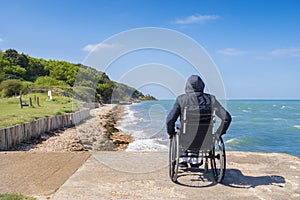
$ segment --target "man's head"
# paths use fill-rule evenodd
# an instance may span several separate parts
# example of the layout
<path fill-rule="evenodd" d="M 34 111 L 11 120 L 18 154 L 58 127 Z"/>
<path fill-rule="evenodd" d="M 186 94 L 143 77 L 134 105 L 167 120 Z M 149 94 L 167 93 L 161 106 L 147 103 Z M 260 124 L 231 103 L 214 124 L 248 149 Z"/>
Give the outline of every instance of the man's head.
<path fill-rule="evenodd" d="M 197 75 L 192 75 L 187 79 L 185 91 L 186 93 L 197 92 L 203 92 L 204 90 L 205 85 L 201 78 Z"/>

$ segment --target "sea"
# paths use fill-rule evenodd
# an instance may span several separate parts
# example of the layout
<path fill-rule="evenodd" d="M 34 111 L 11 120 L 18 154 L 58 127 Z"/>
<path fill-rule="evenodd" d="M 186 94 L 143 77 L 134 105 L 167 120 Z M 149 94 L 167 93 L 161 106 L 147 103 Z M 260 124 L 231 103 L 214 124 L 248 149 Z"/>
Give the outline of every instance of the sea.
<path fill-rule="evenodd" d="M 271 152 L 286 153 L 300 158 L 300 100 L 228 100 L 222 103 L 230 113 L 232 117 L 232 122 L 230 127 L 225 135 L 223 135 L 226 150 L 235 151 L 264 152 Z M 133 143 L 129 144 L 127 151 L 168 151 L 169 141 L 167 137 L 165 122 L 167 116 L 174 103 L 174 100 L 159 100 L 157 101 L 144 101 L 125 106 L 124 116 L 119 122 L 118 127 L 123 133 L 132 135 L 135 139 Z"/>

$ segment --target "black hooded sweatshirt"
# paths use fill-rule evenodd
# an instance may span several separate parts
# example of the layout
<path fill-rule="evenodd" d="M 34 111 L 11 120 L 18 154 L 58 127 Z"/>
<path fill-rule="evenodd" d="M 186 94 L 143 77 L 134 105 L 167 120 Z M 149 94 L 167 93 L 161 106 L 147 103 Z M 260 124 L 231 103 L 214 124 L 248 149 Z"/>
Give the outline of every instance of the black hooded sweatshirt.
<path fill-rule="evenodd" d="M 199 108 L 202 109 L 211 110 L 209 111 L 215 110 L 217 115 L 222 121 L 217 131 L 220 135 L 225 134 L 231 122 L 231 116 L 220 103 L 216 100 L 215 96 L 209 94 L 203 93 L 205 85 L 201 78 L 197 75 L 193 75 L 188 78 L 186 85 L 185 91 L 186 93 L 177 97 L 172 109 L 167 117 L 166 122 L 167 128 L 167 132 L 170 136 L 175 134 L 175 123 L 180 115 L 181 116 L 183 108 L 188 105 L 199 105 Z"/>

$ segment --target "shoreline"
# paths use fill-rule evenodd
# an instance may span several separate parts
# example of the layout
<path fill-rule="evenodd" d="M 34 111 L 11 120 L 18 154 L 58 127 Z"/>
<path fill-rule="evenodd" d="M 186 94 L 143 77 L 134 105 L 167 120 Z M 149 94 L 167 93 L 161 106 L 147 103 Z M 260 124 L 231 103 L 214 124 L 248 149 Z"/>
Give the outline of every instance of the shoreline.
<path fill-rule="evenodd" d="M 133 143 L 134 139 L 132 135 L 122 133 L 122 130 L 116 128 L 121 119 L 124 117 L 124 106 L 122 105 L 117 105 L 117 104 L 105 115 L 104 116 L 104 125 L 102 125 L 102 129 L 104 134 L 106 135 L 108 139 L 112 141 L 117 147 L 118 148 L 114 150 L 126 150 L 129 144 L 129 143 Z"/>
<path fill-rule="evenodd" d="M 88 151 L 123 151 L 127 149 L 128 145 L 134 141 L 134 137 L 129 134 L 124 134 L 121 129 L 118 128 L 121 120 L 124 119 L 125 106 L 116 104 L 104 104 L 104 106 L 90 110 L 91 117 L 74 127 L 58 130 L 54 132 L 46 133 L 42 134 L 40 138 L 31 140 L 23 143 L 9 150 L 10 151 L 19 151 L 42 152 L 65 152 Z M 277 152 L 245 151 L 243 152 L 266 153 L 280 153 L 295 157 L 299 162 L 300 157 L 289 153 Z M 234 152 L 241 152 L 238 150 L 230 150 Z"/>
<path fill-rule="evenodd" d="M 90 110 L 91 117 L 85 120 L 81 123 L 73 127 L 42 134 L 40 138 L 25 142 L 11 149 L 11 151 L 47 152 L 65 152 L 88 151 L 121 151 L 126 149 L 129 143 L 133 142 L 133 137 L 127 134 L 123 134 L 120 130 L 116 128 L 118 122 L 123 116 L 124 109 L 122 105 L 112 104 L 105 104 L 99 108 Z"/>

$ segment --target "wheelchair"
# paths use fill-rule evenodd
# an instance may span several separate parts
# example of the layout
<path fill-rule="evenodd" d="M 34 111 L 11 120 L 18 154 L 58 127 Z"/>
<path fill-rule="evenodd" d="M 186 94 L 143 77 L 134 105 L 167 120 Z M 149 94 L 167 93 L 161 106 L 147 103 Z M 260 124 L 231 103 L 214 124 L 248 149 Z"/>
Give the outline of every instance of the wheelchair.
<path fill-rule="evenodd" d="M 226 166 L 226 161 L 225 146 L 222 137 L 218 134 L 214 132 L 214 126 L 216 121 L 215 116 L 215 111 L 204 111 L 204 113 L 198 104 L 194 106 L 186 106 L 183 111 L 183 115 L 181 118 L 181 125 L 177 132 L 170 141 L 169 154 L 169 176 L 172 181 L 176 183 L 178 177 L 179 171 L 182 167 L 179 162 L 183 157 L 190 159 L 195 158 L 195 157 L 199 160 L 201 160 L 200 165 L 202 165 L 204 160 L 204 173 L 209 173 L 208 166 L 210 162 L 211 171 L 213 175 L 215 181 L 218 183 L 222 182 L 225 174 Z M 186 165 L 185 168 L 189 168 Z"/>

